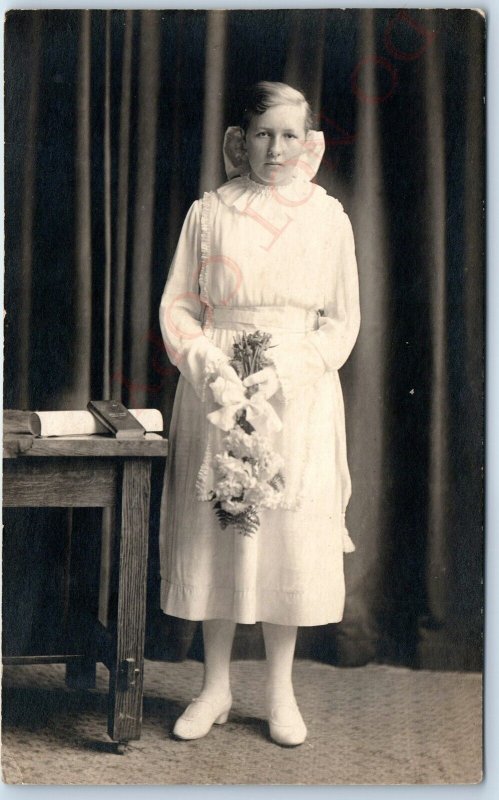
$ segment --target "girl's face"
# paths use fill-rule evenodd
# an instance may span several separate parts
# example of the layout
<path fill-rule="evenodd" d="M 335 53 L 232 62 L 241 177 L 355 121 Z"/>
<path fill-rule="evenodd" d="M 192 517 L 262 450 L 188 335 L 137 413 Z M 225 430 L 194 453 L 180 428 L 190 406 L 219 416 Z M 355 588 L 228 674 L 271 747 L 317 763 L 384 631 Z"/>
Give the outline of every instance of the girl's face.
<path fill-rule="evenodd" d="M 305 123 L 306 110 L 303 106 L 283 104 L 269 108 L 262 114 L 253 116 L 246 132 L 246 149 L 249 163 L 251 168 L 250 177 L 257 182 L 270 185 L 274 184 L 278 185 L 290 182 L 300 157 L 303 152 L 306 138 Z"/>

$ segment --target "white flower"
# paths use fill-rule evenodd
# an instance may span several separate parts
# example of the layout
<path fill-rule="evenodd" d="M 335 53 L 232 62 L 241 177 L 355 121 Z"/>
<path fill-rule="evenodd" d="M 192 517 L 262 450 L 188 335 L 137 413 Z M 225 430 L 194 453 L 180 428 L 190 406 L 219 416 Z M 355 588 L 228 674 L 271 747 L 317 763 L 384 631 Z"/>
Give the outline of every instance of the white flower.
<path fill-rule="evenodd" d="M 244 490 L 242 484 L 234 480 L 228 478 L 218 482 L 214 490 L 217 498 L 221 500 L 224 499 L 238 498 L 242 496 Z"/>
<path fill-rule="evenodd" d="M 250 505 L 254 505 L 258 507 L 272 509 L 278 507 L 281 499 L 281 492 L 274 489 L 269 483 L 265 482 L 249 489 L 245 493 L 245 499 Z"/>
<path fill-rule="evenodd" d="M 255 435 L 246 433 L 240 426 L 236 426 L 224 438 L 224 447 L 227 452 L 231 452 L 236 457 L 241 458 L 249 458 L 253 457 L 254 445 L 253 439 Z"/>
<path fill-rule="evenodd" d="M 217 476 L 221 479 L 231 478 L 231 480 L 240 482 L 244 486 L 251 486 L 255 481 L 253 474 L 251 462 L 244 462 L 239 459 L 232 456 L 227 453 L 223 453 L 215 456 L 214 465 Z"/>
<path fill-rule="evenodd" d="M 283 466 L 283 460 L 281 456 L 275 453 L 271 453 L 264 458 L 259 459 L 253 466 L 254 475 L 260 480 L 265 481 L 270 481 L 279 472 L 280 472 Z"/>

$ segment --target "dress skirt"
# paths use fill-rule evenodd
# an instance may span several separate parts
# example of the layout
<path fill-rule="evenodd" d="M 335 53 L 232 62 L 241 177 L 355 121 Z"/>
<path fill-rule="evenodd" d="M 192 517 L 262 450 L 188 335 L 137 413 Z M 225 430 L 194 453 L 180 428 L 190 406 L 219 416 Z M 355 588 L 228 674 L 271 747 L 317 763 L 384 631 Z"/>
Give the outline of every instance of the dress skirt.
<path fill-rule="evenodd" d="M 170 449 L 161 509 L 161 556 L 162 574 L 161 603 L 164 613 L 190 620 L 221 618 L 247 624 L 263 621 L 277 624 L 307 626 L 338 622 L 342 619 L 345 597 L 343 559 L 347 535 L 344 525 L 344 512 L 350 493 L 350 484 L 346 460 L 343 398 L 337 371 L 326 371 L 317 381 L 304 387 L 298 398 L 285 400 L 280 392 L 270 399 L 284 426 L 272 439 L 275 449 L 283 456 L 286 485 L 284 508 L 260 511 L 260 528 L 252 536 L 244 536 L 231 527 L 221 528 L 211 501 L 198 499 L 200 474 L 203 463 L 222 450 L 222 433 L 207 420 L 207 414 L 217 408 L 208 387 L 202 400 L 182 375 L 177 386 L 170 429 Z M 255 330 L 255 326 L 238 325 L 212 329 L 211 340 L 221 350 L 231 355 L 234 338 L 242 329 Z M 268 322 L 264 330 L 273 334 L 272 343 L 299 341 L 304 334 L 270 327 Z"/>

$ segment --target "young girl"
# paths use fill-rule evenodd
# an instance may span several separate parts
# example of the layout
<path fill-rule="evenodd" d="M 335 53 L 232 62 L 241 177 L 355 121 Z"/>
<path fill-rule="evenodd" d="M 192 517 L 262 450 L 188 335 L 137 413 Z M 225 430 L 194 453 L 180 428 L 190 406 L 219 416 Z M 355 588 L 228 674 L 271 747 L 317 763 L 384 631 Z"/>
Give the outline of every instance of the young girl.
<path fill-rule="evenodd" d="M 283 83 L 260 82 L 250 91 L 240 128 L 230 128 L 225 136 L 224 155 L 229 181 L 190 206 L 161 301 L 160 320 L 167 352 L 180 371 L 170 431 L 170 452 L 163 496 L 161 532 L 162 607 L 165 613 L 190 620 L 202 620 L 205 656 L 203 690 L 177 721 L 173 733 L 183 740 L 205 736 L 214 723 L 226 722 L 232 702 L 229 675 L 230 657 L 236 623 L 262 622 L 267 662 L 265 700 L 271 738 L 280 745 L 299 745 L 308 733 L 294 696 L 292 673 L 297 627 L 340 622 L 344 606 L 343 553 L 354 549 L 343 520 L 351 490 L 347 463 L 343 401 L 338 372 L 354 346 L 360 323 L 356 261 L 351 225 L 339 202 L 312 181 L 324 152 L 323 135 L 311 130 L 311 110 L 303 94 Z M 258 508 L 259 528 L 248 537 L 232 525 L 222 528 L 213 504 L 214 458 L 223 451 L 224 433 L 207 416 L 252 387 L 261 402 L 267 400 L 280 421 L 271 436 L 272 447 L 282 457 L 284 486 L 278 508 Z M 256 331 L 272 335 L 267 353 L 272 362 L 242 381 L 230 363 L 235 338 Z M 212 391 L 214 381 L 228 391 Z"/>

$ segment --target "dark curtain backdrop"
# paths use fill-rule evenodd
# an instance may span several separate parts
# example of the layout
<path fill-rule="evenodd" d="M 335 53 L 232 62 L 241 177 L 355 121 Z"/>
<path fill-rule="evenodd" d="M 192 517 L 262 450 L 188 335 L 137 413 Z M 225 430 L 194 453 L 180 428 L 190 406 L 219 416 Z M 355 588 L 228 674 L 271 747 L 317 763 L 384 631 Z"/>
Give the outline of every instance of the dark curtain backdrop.
<path fill-rule="evenodd" d="M 7 14 L 5 53 L 6 85 L 6 323 L 4 406 L 35 409 L 84 408 L 89 398 L 116 397 L 132 407 L 159 407 L 168 426 L 178 376 L 162 346 L 156 311 L 182 221 L 192 201 L 224 180 L 220 145 L 226 124 L 238 124 L 240 90 L 259 79 L 284 80 L 306 91 L 328 142 L 317 181 L 344 204 L 355 231 L 361 288 L 362 328 L 354 353 L 341 372 L 346 404 L 349 457 L 354 489 L 347 520 L 358 551 L 346 557 L 347 603 L 342 624 L 300 631 L 298 653 L 347 666 L 377 661 L 425 668 L 481 669 L 483 519 L 482 474 L 483 445 L 484 89 L 484 19 L 472 11 L 363 10 L 181 11 L 14 11 Z M 148 654 L 166 658 L 200 654 L 199 626 L 164 617 L 159 610 L 158 514 L 161 474 L 154 475 L 148 619 Z M 58 526 L 52 514 L 48 523 L 21 526 L 17 544 L 32 556 L 28 574 L 9 544 L 4 593 L 24 597 L 28 588 L 42 593 L 57 582 L 41 578 L 42 553 L 57 556 Z M 262 655 L 259 626 L 240 626 L 235 654 Z M 40 638 L 45 631 L 35 611 L 29 619 Z"/>

